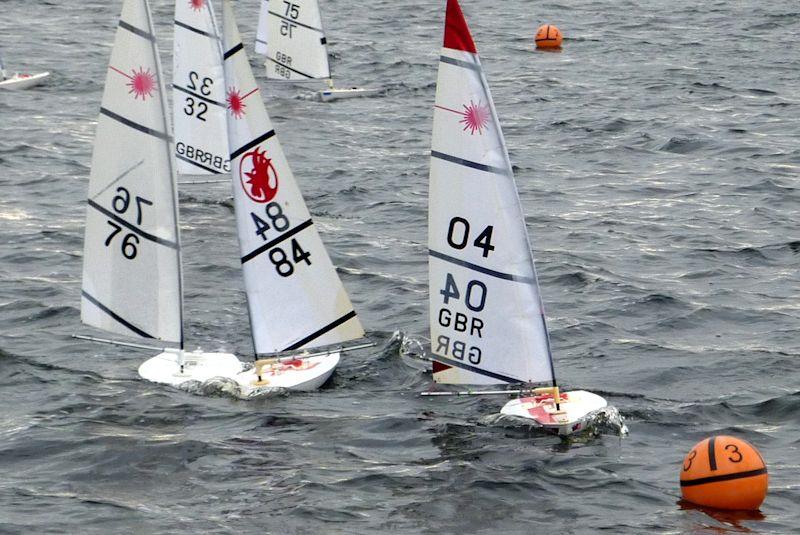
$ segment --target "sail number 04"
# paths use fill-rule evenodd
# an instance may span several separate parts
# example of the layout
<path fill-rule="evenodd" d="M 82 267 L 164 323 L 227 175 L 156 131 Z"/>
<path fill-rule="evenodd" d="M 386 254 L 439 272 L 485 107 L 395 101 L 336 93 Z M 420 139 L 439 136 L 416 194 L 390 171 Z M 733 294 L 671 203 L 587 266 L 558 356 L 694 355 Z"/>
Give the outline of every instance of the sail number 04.
<path fill-rule="evenodd" d="M 118 187 L 116 191 L 117 193 L 112 200 L 112 208 L 117 214 L 121 215 L 126 214 L 131 205 L 131 194 L 125 187 Z M 140 238 L 134 233 L 128 233 L 122 238 L 121 247 L 121 252 L 125 258 L 131 260 L 137 257 Z M 143 206 L 152 206 L 153 202 L 137 195 L 134 199 L 136 207 L 136 224 L 141 226 L 143 219 Z M 113 229 L 111 233 L 106 239 L 104 245 L 108 248 L 116 236 L 122 232 L 123 226 L 111 220 L 106 221 Z"/>
<path fill-rule="evenodd" d="M 282 247 L 277 246 L 269 250 L 268 257 L 281 277 L 290 277 L 295 271 L 295 265 L 304 262 L 308 265 L 312 264 L 310 259 L 311 253 L 304 250 L 296 239 L 292 239 L 290 243 L 291 250 L 289 255 Z M 265 241 L 268 241 L 267 231 L 273 229 L 278 232 L 282 232 L 288 229 L 290 225 L 289 218 L 284 214 L 280 204 L 275 201 L 265 204 L 265 215 L 269 222 L 253 211 L 250 215 L 256 229 L 255 233 Z"/>
<path fill-rule="evenodd" d="M 455 217 L 451 219 L 448 230 L 447 239 L 448 244 L 455 249 L 462 250 L 469 244 L 470 236 L 470 225 L 469 221 L 461 217 Z M 484 258 L 488 257 L 489 253 L 495 249 L 491 242 L 493 231 L 493 226 L 489 225 L 481 232 L 477 236 L 472 243 L 472 245 L 482 250 L 482 255 Z"/>

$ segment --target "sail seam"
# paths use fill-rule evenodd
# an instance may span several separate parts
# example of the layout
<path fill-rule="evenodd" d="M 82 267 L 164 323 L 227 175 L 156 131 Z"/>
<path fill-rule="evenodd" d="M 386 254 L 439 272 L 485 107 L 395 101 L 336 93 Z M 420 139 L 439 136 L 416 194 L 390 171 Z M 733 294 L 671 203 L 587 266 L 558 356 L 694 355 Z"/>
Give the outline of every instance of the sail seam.
<path fill-rule="evenodd" d="M 175 154 L 176 158 L 191 164 L 204 170 L 214 174 L 221 174 L 222 172 L 218 170 L 205 166 L 186 157 L 179 154 Z"/>
<path fill-rule="evenodd" d="M 441 54 L 440 59 L 441 62 L 464 68 L 471 70 L 478 73 L 482 72 L 482 66 L 478 63 L 471 63 L 466 61 L 460 60 L 443 55 Z"/>
<path fill-rule="evenodd" d="M 208 103 L 216 105 L 220 107 L 225 107 L 225 104 L 193 92 L 183 87 L 173 84 L 173 88 L 190 95 Z"/>
<path fill-rule="evenodd" d="M 274 16 L 278 18 L 304 28 L 309 29 L 323 34 L 323 30 L 320 28 L 316 28 L 312 26 L 298 22 L 297 20 L 292 19 L 271 11 L 269 11 L 269 14 Z"/>
<path fill-rule="evenodd" d="M 294 343 L 285 349 L 285 351 L 297 349 L 341 325 L 347 321 L 356 317 L 356 312 L 352 310 L 335 321 L 334 321 L 308 336 Z"/>
<path fill-rule="evenodd" d="M 154 35 L 146 31 L 132 25 L 120 19 L 118 26 L 134 34 L 144 38 L 154 43 L 155 43 L 155 39 Z"/>
<path fill-rule="evenodd" d="M 100 109 L 100 113 L 125 125 L 141 132 L 163 140 L 171 141 L 171 137 L 166 134 L 135 122 L 102 107 Z"/>
<path fill-rule="evenodd" d="M 297 74 L 305 77 L 310 79 L 314 79 L 314 77 L 305 73 L 296 70 L 278 61 L 271 57 L 267 56 L 267 59 L 280 66 Z"/>
<path fill-rule="evenodd" d="M 523 382 L 520 379 L 482 369 L 462 362 L 441 356 L 433 352 L 434 359 L 442 363 L 463 369 L 485 376 L 500 380 L 509 383 L 519 383 Z"/>
<path fill-rule="evenodd" d="M 482 171 L 509 177 L 512 176 L 511 171 L 503 168 L 488 165 L 468 160 L 462 158 L 437 151 L 431 150 L 431 156 L 448 162 Z"/>
<path fill-rule="evenodd" d="M 233 160 L 240 155 L 251 148 L 274 136 L 276 131 L 270 130 L 241 147 L 235 151 L 230 154 L 230 159 Z"/>
<path fill-rule="evenodd" d="M 535 284 L 535 280 L 531 277 L 527 277 L 510 274 L 497 271 L 463 260 L 429 249 L 429 255 L 435 258 L 479 272 L 501 279 L 528 284 Z"/>
<path fill-rule="evenodd" d="M 131 224 L 120 217 L 118 215 L 111 212 L 91 199 L 87 199 L 87 203 L 92 207 L 99 211 L 106 216 L 114 220 L 140 236 L 155 243 L 166 246 L 173 249 L 178 249 L 177 243 L 153 235 Z"/>
<path fill-rule="evenodd" d="M 312 220 L 308 219 L 285 233 L 266 243 L 242 257 L 241 262 L 243 264 L 251 260 L 266 251 L 270 250 L 280 243 L 309 227 L 313 224 Z"/>
<path fill-rule="evenodd" d="M 223 59 L 226 60 L 233 55 L 238 52 L 242 50 L 243 50 L 243 45 L 240 41 L 238 44 L 234 46 L 223 54 Z"/>
<path fill-rule="evenodd" d="M 82 290 L 81 295 L 94 305 L 113 319 L 138 335 L 147 338 L 155 339 L 155 337 L 142 330 L 120 316 L 104 305 L 84 290 Z"/>
<path fill-rule="evenodd" d="M 188 30 L 215 40 L 219 40 L 219 37 L 213 34 L 203 30 L 199 29 L 187 24 L 177 20 L 173 20 L 175 25 Z"/>

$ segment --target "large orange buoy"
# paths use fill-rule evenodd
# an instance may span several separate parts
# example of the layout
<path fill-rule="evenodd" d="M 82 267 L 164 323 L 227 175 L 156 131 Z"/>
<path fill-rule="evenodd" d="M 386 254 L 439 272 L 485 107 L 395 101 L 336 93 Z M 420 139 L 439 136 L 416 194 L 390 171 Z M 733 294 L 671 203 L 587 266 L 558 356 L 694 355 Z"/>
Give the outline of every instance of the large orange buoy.
<path fill-rule="evenodd" d="M 560 48 L 562 41 L 562 35 L 559 29 L 553 25 L 547 24 L 539 27 L 535 36 L 535 41 L 537 48 Z"/>
<path fill-rule="evenodd" d="M 756 510 L 766 497 L 768 482 L 767 468 L 759 452 L 749 442 L 730 436 L 712 436 L 696 444 L 684 459 L 680 476 L 681 493 L 684 499 L 695 504 L 721 509 Z"/>

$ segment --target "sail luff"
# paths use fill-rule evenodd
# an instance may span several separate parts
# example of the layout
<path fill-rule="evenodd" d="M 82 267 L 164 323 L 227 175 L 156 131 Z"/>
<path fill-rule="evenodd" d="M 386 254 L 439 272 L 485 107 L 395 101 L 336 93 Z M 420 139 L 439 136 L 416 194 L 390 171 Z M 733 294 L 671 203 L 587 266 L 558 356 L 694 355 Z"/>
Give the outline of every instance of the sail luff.
<path fill-rule="evenodd" d="M 180 334 L 179 347 L 184 350 L 185 339 L 184 326 L 184 307 L 183 274 L 179 218 L 179 209 L 177 187 L 177 172 L 173 158 L 174 151 L 171 137 L 167 137 L 164 144 L 166 152 L 166 161 L 169 169 L 168 173 L 171 180 L 171 186 L 170 190 L 173 214 L 173 224 L 176 247 L 175 251 L 177 264 L 177 285 Z M 166 96 L 166 85 L 164 81 L 159 52 L 155 39 L 151 43 L 151 50 L 153 61 L 156 67 L 159 88 L 158 93 L 161 110 L 161 115 L 163 131 L 168 133 L 172 131 L 169 121 L 168 106 Z M 143 1 L 150 32 L 155 36 L 151 10 L 147 0 Z"/>
<path fill-rule="evenodd" d="M 429 253 L 431 348 L 434 360 L 434 379 L 440 382 L 466 384 L 485 384 L 554 381 L 551 351 L 529 238 L 507 151 L 497 115 L 472 37 L 457 1 L 448 0 L 434 114 L 431 159 L 429 204 Z"/>
<path fill-rule="evenodd" d="M 328 345 L 360 338 L 364 332 L 318 233 L 276 136 L 248 62 L 229 0 L 225 0 L 223 7 L 223 49 L 228 110 L 227 117 L 231 164 L 231 175 L 243 272 L 255 349 L 258 354 Z"/>

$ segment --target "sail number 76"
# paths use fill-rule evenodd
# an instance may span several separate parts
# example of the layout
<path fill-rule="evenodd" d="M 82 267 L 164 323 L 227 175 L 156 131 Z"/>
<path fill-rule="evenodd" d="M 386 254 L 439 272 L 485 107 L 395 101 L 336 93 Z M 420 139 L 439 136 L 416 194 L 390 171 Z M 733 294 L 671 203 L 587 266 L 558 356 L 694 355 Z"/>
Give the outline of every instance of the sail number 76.
<path fill-rule="evenodd" d="M 117 187 L 117 193 L 112 200 L 112 208 L 118 214 L 122 215 L 127 212 L 131 204 L 131 194 L 125 187 Z M 134 233 L 128 233 L 122 237 L 121 252 L 125 258 L 131 260 L 137 257 L 140 238 Z M 153 202 L 137 195 L 134 198 L 136 209 L 136 224 L 141 226 L 143 219 L 143 206 L 152 206 Z M 116 236 L 122 232 L 123 227 L 112 220 L 106 221 L 113 229 L 111 233 L 106 239 L 104 245 L 108 248 Z"/>

